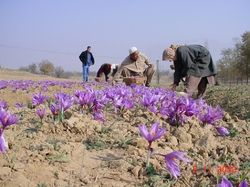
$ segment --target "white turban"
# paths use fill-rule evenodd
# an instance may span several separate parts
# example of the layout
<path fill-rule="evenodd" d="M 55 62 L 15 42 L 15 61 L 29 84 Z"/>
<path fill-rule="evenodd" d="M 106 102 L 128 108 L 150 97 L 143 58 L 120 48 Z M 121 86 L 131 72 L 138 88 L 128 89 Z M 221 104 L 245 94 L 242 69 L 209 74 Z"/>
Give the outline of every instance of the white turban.
<path fill-rule="evenodd" d="M 132 54 L 137 51 L 137 48 L 135 47 L 131 47 L 129 50 L 129 54 Z"/>

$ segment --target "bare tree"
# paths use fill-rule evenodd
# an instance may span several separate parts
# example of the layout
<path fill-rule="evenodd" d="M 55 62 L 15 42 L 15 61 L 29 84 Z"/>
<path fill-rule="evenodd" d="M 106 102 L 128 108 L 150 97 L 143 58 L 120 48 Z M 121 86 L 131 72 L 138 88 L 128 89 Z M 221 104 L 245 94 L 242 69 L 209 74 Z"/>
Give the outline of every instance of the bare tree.
<path fill-rule="evenodd" d="M 63 78 L 64 76 L 64 69 L 60 66 L 59 66 L 55 68 L 55 76 L 58 78 Z"/>
<path fill-rule="evenodd" d="M 219 72 L 218 76 L 222 79 L 228 81 L 234 80 L 236 79 L 238 84 L 238 80 L 241 80 L 243 83 L 245 79 L 247 84 L 249 82 L 250 72 L 250 32 L 246 32 L 242 35 L 241 39 L 234 39 L 235 43 L 235 44 L 234 48 L 230 48 L 222 50 L 222 56 L 218 62 L 218 68 Z"/>
<path fill-rule="evenodd" d="M 52 75 L 54 72 L 55 68 L 53 64 L 54 63 L 52 63 L 48 60 L 41 60 L 43 61 L 39 64 L 39 68 L 40 72 L 44 74 L 45 75 Z"/>
<path fill-rule="evenodd" d="M 38 72 L 37 65 L 34 63 L 30 64 L 28 67 L 28 71 L 35 74 Z"/>
<path fill-rule="evenodd" d="M 239 62 L 238 63 L 237 53 L 238 53 L 236 48 L 230 49 L 232 48 L 227 48 L 229 49 L 225 49 L 221 51 L 222 58 L 218 61 L 217 68 L 218 66 L 219 75 L 217 76 L 221 77 L 219 78 L 227 82 L 227 81 L 231 81 L 230 82 L 235 79 L 240 75 L 240 72 L 238 70 L 237 65 Z"/>
<path fill-rule="evenodd" d="M 242 72 L 245 76 L 248 84 L 250 73 L 250 32 L 245 32 L 242 36 L 242 44 L 241 48 L 242 62 L 242 66 L 243 72 Z"/>

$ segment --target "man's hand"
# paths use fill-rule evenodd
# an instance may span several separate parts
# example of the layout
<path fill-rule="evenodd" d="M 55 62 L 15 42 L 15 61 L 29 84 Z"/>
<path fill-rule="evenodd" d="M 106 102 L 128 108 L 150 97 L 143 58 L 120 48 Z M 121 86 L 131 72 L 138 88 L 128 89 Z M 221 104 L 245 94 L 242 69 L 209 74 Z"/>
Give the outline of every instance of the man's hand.
<path fill-rule="evenodd" d="M 116 83 L 116 81 L 114 80 L 111 81 L 112 86 L 114 86 Z"/>
<path fill-rule="evenodd" d="M 177 95 L 181 96 L 188 97 L 188 94 L 185 92 L 177 92 L 176 91 Z"/>
<path fill-rule="evenodd" d="M 100 78 L 98 77 L 96 77 L 95 80 L 96 82 L 100 82 Z"/>
<path fill-rule="evenodd" d="M 114 79 L 111 75 L 108 79 L 108 82 L 112 82 Z"/>
<path fill-rule="evenodd" d="M 175 66 L 173 64 L 169 66 L 171 67 L 170 68 L 173 70 L 175 70 Z"/>
<path fill-rule="evenodd" d="M 148 64 L 148 67 L 152 67 L 152 64 Z"/>
<path fill-rule="evenodd" d="M 172 84 L 171 86 L 170 84 L 170 88 L 172 91 L 176 91 L 177 84 L 176 86 L 176 84 Z"/>
<path fill-rule="evenodd" d="M 107 82 L 113 85 L 114 85 L 113 81 L 114 82 L 116 81 L 114 79 L 111 75 L 110 78 L 109 76 Z"/>

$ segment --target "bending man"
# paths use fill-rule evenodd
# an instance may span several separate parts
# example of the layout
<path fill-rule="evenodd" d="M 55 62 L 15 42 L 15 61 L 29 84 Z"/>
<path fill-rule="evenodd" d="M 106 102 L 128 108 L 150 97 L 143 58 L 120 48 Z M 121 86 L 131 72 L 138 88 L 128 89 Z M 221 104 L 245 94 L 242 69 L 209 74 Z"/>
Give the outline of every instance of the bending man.
<path fill-rule="evenodd" d="M 216 72 L 210 52 L 204 47 L 200 45 L 194 45 L 176 46 L 172 45 L 163 51 L 162 59 L 168 61 L 173 61 L 175 70 L 174 75 L 174 82 L 172 85 L 172 90 L 175 90 L 179 83 L 181 79 L 185 77 L 186 79 L 185 91 L 188 95 L 192 95 L 197 88 L 198 90 L 197 98 L 201 98 L 206 90 L 207 84 L 214 85 Z"/>
<path fill-rule="evenodd" d="M 105 76 L 105 80 L 106 82 L 111 78 L 112 80 L 112 76 L 113 78 L 118 69 L 118 65 L 116 64 L 112 64 L 104 63 L 106 64 L 102 64 L 97 73 L 96 80 L 97 81 L 99 82 L 102 81 L 102 77 Z"/>

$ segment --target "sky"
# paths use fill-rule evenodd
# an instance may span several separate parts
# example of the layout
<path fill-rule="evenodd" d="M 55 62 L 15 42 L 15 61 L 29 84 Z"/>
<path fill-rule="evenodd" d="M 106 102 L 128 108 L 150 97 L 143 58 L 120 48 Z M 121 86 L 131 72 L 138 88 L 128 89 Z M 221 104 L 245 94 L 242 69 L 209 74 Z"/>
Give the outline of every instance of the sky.
<path fill-rule="evenodd" d="M 153 64 L 160 59 L 160 69 L 166 69 L 170 65 L 161 61 L 162 51 L 173 43 L 178 44 L 198 44 L 205 45 L 210 51 L 215 62 L 220 58 L 220 54 L 222 49 L 233 47 L 236 38 L 240 38 L 243 33 L 250 30 L 250 0 L 190 0 L 186 1 L 160 0 L 47 0 L 0 0 L 0 67 L 17 69 L 22 66 L 27 66 L 32 63 L 39 63 L 43 60 L 48 60 L 57 66 L 61 66 L 67 71 L 81 71 L 81 63 L 79 59 L 80 53 L 85 50 L 88 45 L 92 46 L 92 51 L 96 61 L 95 65 L 90 69 L 96 72 L 102 63 L 113 63 L 120 64 L 127 55 L 130 47 L 135 46 L 150 59 Z"/>

